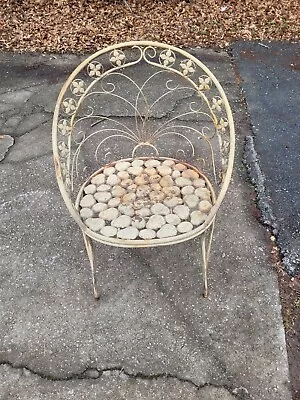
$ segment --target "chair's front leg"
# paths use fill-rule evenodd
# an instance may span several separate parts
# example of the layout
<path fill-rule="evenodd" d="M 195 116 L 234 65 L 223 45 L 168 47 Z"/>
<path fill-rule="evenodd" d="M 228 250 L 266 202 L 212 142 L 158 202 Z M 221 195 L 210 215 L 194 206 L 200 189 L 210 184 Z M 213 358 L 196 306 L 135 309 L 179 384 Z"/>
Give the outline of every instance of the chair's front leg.
<path fill-rule="evenodd" d="M 201 238 L 201 244 L 202 262 L 202 267 L 203 285 L 203 296 L 204 298 L 208 297 L 208 293 L 207 276 L 207 262 L 206 243 L 206 237 L 204 233 Z"/>
<path fill-rule="evenodd" d="M 92 275 L 93 289 L 94 294 L 94 298 L 98 300 L 100 296 L 97 287 L 97 283 L 95 274 L 94 261 L 94 256 L 92 242 L 89 236 L 87 236 L 83 231 L 83 236 L 85 245 L 91 268 Z"/>
<path fill-rule="evenodd" d="M 207 263 L 208 265 L 210 255 L 211 247 L 213 236 L 215 221 L 215 219 L 214 219 L 209 229 L 210 231 L 208 235 L 208 239 L 207 256 Z"/>
<path fill-rule="evenodd" d="M 214 224 L 215 222 L 213 221 L 209 229 L 209 233 L 207 234 L 208 238 L 206 237 L 206 232 L 201 238 L 201 244 L 202 262 L 202 266 L 203 284 L 204 288 L 203 289 L 203 297 L 206 298 L 208 297 L 208 293 L 207 272 L 207 268 L 210 254 L 212 239 L 213 238 Z M 206 240 L 208 239 L 208 243 L 206 248 Z"/>

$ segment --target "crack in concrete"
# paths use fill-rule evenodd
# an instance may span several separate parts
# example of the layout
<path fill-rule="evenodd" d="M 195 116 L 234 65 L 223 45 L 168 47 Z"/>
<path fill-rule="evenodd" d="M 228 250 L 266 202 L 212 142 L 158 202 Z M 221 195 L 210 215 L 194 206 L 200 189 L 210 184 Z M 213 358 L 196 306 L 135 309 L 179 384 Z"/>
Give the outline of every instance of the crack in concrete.
<path fill-rule="evenodd" d="M 3 119 L 3 123 L 0 129 L 6 134 L 16 138 L 22 137 L 46 123 L 50 122 L 53 116 L 53 114 L 47 111 L 41 106 L 38 106 L 33 104 L 29 106 L 31 109 L 27 111 L 21 108 L 15 109 L 10 115 Z M 15 117 L 16 121 L 12 121 Z M 29 120 L 29 114 L 31 117 Z"/>
<path fill-rule="evenodd" d="M 37 155 L 29 158 L 25 158 L 17 161 L 13 161 L 4 159 L 1 163 L 7 165 L 17 165 L 26 163 L 30 162 L 34 162 L 45 157 L 47 157 L 51 159 L 52 162 L 53 154 L 52 150 L 49 150 L 49 152 L 45 152 L 44 154 Z M 55 173 L 54 168 L 54 162 L 52 166 L 53 168 L 53 174 Z"/>
<path fill-rule="evenodd" d="M 0 135 L 0 162 L 2 162 L 4 160 L 10 149 L 14 144 L 15 143 L 14 138 L 9 135 Z"/>
<path fill-rule="evenodd" d="M 254 186 L 257 194 L 257 203 L 258 207 L 261 212 L 261 215 L 259 219 L 263 225 L 270 229 L 274 236 L 278 236 L 278 224 L 271 207 L 268 196 L 266 192 L 265 181 L 265 177 L 260 167 L 259 158 L 255 148 L 254 139 L 252 136 L 247 136 L 245 139 L 245 145 L 244 149 L 243 162 L 247 169 L 251 182 Z"/>
<path fill-rule="evenodd" d="M 240 400 L 251 400 L 252 398 L 247 389 L 243 387 L 231 387 L 227 385 L 218 385 L 207 382 L 203 384 L 197 384 L 191 379 L 184 378 L 179 376 L 167 373 L 145 374 L 140 372 L 134 373 L 127 372 L 121 365 L 103 369 L 91 368 L 88 367 L 80 373 L 71 375 L 67 377 L 61 378 L 55 377 L 34 371 L 26 366 L 20 365 L 15 365 L 8 361 L 5 362 L 0 362 L 0 366 L 4 366 L 13 370 L 19 372 L 19 379 L 23 377 L 27 378 L 32 375 L 48 381 L 59 382 L 63 382 L 79 380 L 94 380 L 101 379 L 101 377 L 105 376 L 109 377 L 110 374 L 117 374 L 121 377 L 122 375 L 132 379 L 138 379 L 150 381 L 161 379 L 174 379 L 181 383 L 186 383 L 192 386 L 198 390 L 208 387 L 219 389 L 225 389 L 230 394 Z"/>
<path fill-rule="evenodd" d="M 144 117 L 143 118 L 155 121 L 165 121 L 163 120 L 169 121 L 171 116 L 176 110 L 176 108 L 180 106 L 190 99 L 191 101 L 196 93 L 193 93 L 175 100 L 170 109 L 166 110 L 160 110 L 160 114 L 152 115 L 148 117 L 143 113 L 140 114 Z M 122 114 L 119 110 L 117 114 L 113 112 L 110 114 L 105 112 L 101 115 L 99 115 L 99 118 L 103 118 L 107 119 L 111 118 L 118 119 L 129 119 L 136 120 L 136 116 L 133 114 L 130 115 Z M 195 112 L 194 118 L 184 119 L 186 118 L 177 118 L 177 120 L 182 121 L 190 122 L 199 123 L 199 117 Z M 80 115 L 79 113 L 79 117 L 81 117 Z"/>
<path fill-rule="evenodd" d="M 274 214 L 267 193 L 265 185 L 265 177 L 260 167 L 259 157 L 255 148 L 254 138 L 251 136 L 247 136 L 245 140 L 245 144 L 243 158 L 243 162 L 247 169 L 251 182 L 255 188 L 256 194 L 257 206 L 261 213 L 259 220 L 271 233 L 275 238 L 276 246 L 278 247 L 280 259 L 286 271 L 292 276 L 296 275 L 299 268 L 300 260 L 300 255 L 287 249 L 283 249 L 279 243 L 278 236 L 280 231 L 280 227 Z"/>

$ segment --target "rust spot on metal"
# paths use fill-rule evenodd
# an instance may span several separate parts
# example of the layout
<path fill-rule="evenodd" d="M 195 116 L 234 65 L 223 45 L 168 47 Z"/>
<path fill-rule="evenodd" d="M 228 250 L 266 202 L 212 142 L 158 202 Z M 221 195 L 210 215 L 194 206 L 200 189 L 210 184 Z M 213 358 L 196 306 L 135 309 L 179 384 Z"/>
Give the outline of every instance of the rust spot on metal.
<path fill-rule="evenodd" d="M 54 163 L 56 172 L 59 168 L 59 161 L 57 157 L 54 157 Z"/>
<path fill-rule="evenodd" d="M 59 160 L 55 155 L 54 159 L 54 163 L 56 175 L 58 179 L 61 179 L 61 175 L 60 168 Z"/>

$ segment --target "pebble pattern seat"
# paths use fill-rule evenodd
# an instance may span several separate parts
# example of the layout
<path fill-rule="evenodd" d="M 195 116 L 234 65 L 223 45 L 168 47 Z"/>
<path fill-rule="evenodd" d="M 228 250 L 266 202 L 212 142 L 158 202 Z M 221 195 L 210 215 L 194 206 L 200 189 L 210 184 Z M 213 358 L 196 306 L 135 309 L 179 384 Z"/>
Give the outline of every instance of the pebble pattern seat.
<path fill-rule="evenodd" d="M 84 60 L 70 76 L 64 85 L 58 98 L 53 119 L 53 148 L 55 168 L 59 186 L 64 200 L 71 214 L 81 229 L 91 266 L 95 299 L 99 298 L 94 263 L 92 240 L 113 246 L 126 247 L 151 247 L 175 244 L 199 236 L 201 240 L 202 270 L 204 285 L 204 296 L 208 296 L 207 281 L 207 267 L 213 233 L 215 216 L 226 193 L 232 172 L 234 152 L 234 128 L 231 110 L 221 85 L 207 67 L 187 52 L 165 44 L 148 42 L 128 42 L 103 49 Z"/>
<path fill-rule="evenodd" d="M 124 160 L 108 165 L 92 176 L 80 192 L 78 211 L 85 225 L 91 230 L 107 238 L 113 238 L 122 239 L 132 245 L 145 245 L 144 240 L 148 240 L 148 245 L 165 244 L 165 238 L 171 238 L 174 242 L 174 236 L 179 236 L 176 240 L 185 240 L 181 235 L 195 230 L 196 234 L 206 219 L 212 207 L 214 195 L 208 181 L 201 173 L 185 163 L 168 158 L 160 160 L 156 158 L 150 159 L 134 159 Z"/>

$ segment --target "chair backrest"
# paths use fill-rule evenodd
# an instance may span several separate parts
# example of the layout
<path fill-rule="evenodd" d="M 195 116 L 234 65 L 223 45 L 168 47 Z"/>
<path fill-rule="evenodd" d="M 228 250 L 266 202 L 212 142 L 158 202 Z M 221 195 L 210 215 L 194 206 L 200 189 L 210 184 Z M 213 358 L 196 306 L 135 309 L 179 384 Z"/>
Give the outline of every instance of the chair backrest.
<path fill-rule="evenodd" d="M 232 172 L 234 156 L 234 125 L 231 110 L 225 93 L 215 76 L 202 62 L 184 50 L 166 44 L 142 41 L 117 44 L 99 51 L 85 59 L 74 71 L 64 84 L 57 101 L 53 121 L 53 151 L 57 177 L 60 189 L 69 211 L 78 223 L 82 224 L 75 207 L 76 197 L 81 186 L 93 172 L 112 161 L 130 157 L 145 156 L 172 157 L 193 164 L 206 175 L 212 184 L 216 195 L 216 200 L 204 227 L 210 224 L 226 193 Z"/>

